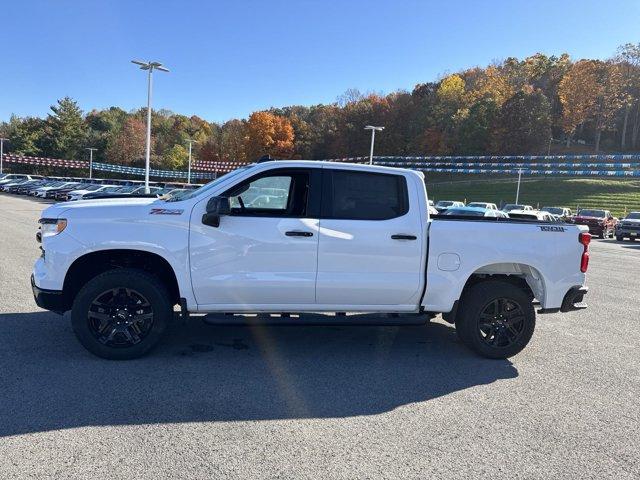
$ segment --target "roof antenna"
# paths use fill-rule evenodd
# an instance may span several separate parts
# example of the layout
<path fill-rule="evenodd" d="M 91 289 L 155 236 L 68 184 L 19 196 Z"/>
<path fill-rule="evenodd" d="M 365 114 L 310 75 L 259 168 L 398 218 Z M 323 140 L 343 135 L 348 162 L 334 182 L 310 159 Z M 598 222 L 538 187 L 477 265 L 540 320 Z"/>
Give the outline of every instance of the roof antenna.
<path fill-rule="evenodd" d="M 272 161 L 272 159 L 270 155 L 268 154 L 261 156 L 257 161 L 256 163 L 261 163 L 265 162 Z"/>

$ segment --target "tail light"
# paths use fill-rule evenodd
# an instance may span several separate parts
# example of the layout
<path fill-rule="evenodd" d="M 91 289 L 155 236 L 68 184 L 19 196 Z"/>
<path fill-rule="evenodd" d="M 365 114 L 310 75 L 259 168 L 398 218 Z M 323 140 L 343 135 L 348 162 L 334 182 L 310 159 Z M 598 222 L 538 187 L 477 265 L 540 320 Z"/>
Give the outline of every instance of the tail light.
<path fill-rule="evenodd" d="M 583 245 L 583 252 L 581 258 L 580 266 L 580 270 L 582 273 L 586 273 L 588 268 L 589 262 L 589 246 L 591 239 L 591 235 L 586 232 L 581 232 L 579 235 L 579 243 Z"/>

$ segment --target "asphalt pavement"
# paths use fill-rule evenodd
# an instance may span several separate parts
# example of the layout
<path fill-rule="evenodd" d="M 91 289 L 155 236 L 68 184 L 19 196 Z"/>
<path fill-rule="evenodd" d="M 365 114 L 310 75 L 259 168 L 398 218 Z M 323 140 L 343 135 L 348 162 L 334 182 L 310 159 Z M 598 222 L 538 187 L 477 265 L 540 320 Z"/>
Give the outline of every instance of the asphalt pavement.
<path fill-rule="evenodd" d="M 331 327 L 307 326 L 211 326 L 194 317 L 185 325 L 177 321 L 159 347 L 142 360 L 115 362 L 94 358 L 79 345 L 71 330 L 68 314 L 63 317 L 39 309 L 33 301 L 29 281 L 32 264 L 39 254 L 35 238 L 38 216 L 47 203 L 0 194 L 0 478 L 192 479 L 219 478 L 427 479 L 640 478 L 640 243 L 593 240 L 587 300 L 590 306 L 586 311 L 540 316 L 532 342 L 522 353 L 506 362 L 479 359 L 459 343 L 452 327 L 438 319 L 425 326 Z"/>

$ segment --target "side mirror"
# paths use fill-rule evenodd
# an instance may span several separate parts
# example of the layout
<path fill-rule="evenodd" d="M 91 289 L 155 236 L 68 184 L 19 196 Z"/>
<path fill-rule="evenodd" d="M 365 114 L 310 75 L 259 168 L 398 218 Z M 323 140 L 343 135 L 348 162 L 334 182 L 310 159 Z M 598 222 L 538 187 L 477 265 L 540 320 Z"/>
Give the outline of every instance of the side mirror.
<path fill-rule="evenodd" d="M 202 218 L 202 223 L 214 227 L 219 227 L 220 221 L 220 217 L 224 215 L 229 215 L 231 211 L 229 199 L 228 197 L 215 196 L 210 199 L 207 204 L 206 211 Z"/>

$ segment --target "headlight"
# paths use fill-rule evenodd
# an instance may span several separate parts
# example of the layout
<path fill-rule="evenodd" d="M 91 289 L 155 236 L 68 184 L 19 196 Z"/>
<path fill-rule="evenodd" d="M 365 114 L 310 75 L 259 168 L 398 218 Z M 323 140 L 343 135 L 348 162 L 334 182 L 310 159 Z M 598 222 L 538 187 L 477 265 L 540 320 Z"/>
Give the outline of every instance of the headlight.
<path fill-rule="evenodd" d="M 41 237 L 44 238 L 54 236 L 62 232 L 66 228 L 67 224 L 67 219 L 62 219 L 40 218 L 39 222 L 41 226 Z"/>

